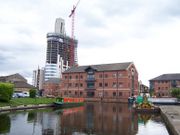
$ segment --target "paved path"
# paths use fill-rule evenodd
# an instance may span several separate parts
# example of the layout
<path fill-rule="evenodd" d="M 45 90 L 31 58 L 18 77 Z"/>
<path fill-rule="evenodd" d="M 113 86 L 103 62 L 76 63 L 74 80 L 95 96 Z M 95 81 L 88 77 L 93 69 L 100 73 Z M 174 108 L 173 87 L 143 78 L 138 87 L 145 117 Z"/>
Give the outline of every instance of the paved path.
<path fill-rule="evenodd" d="M 165 121 L 165 122 L 168 126 L 174 135 L 180 135 L 180 106 L 160 106 L 161 112 L 162 115 Z"/>

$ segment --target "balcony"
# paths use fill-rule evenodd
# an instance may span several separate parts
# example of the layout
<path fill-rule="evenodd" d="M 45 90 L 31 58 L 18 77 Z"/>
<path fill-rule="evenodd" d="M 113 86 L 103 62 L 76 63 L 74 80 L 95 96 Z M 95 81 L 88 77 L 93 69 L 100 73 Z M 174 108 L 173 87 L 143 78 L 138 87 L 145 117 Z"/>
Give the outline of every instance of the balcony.
<path fill-rule="evenodd" d="M 95 78 L 88 78 L 87 77 L 86 82 L 95 82 L 96 81 Z"/>

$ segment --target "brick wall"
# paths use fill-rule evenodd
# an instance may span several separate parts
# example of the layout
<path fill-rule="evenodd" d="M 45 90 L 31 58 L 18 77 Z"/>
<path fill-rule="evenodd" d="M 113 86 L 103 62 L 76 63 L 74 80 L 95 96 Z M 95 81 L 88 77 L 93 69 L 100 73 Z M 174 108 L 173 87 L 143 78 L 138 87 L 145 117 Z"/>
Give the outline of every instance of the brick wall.
<path fill-rule="evenodd" d="M 103 71 L 101 72 L 95 71 L 94 76 L 94 84 L 95 84 L 93 89 L 87 89 L 87 72 L 75 73 L 63 73 L 62 78 L 61 86 L 60 90 L 60 94 L 63 96 L 79 97 L 83 97 L 87 98 L 88 97 L 87 92 L 92 92 L 94 93 L 93 98 L 106 98 L 119 99 L 121 98 L 127 100 L 128 97 L 131 96 L 131 91 L 133 86 L 132 83 L 132 78 L 133 78 L 131 69 L 133 68 L 135 69 L 134 74 L 134 95 L 137 95 L 138 93 L 138 74 L 133 64 L 132 66 L 127 69 L 128 70 L 110 71 Z"/>

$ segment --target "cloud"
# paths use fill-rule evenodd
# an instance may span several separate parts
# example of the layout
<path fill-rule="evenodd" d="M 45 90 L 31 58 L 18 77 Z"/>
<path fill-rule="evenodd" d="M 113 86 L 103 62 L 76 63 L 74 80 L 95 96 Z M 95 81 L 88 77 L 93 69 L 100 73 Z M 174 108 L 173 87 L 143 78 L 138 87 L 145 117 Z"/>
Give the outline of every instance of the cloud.
<path fill-rule="evenodd" d="M 179 72 L 180 66 L 177 61 L 178 57 L 180 28 L 180 1 L 178 0 L 154 0 L 148 1 L 140 0 L 136 1 L 132 0 L 113 0 L 109 1 L 83 0 L 79 4 L 76 10 L 75 21 L 75 35 L 78 40 L 78 59 L 80 65 L 123 62 L 130 61 L 134 61 L 139 72 L 139 79 L 148 84 L 148 80 L 162 73 L 175 72 Z M 1 1 L 0 10 L 0 62 L 0 74 L 4 74 L 6 75 L 18 72 L 29 78 L 32 76 L 32 70 L 37 69 L 38 65 L 41 67 L 45 65 L 46 49 L 47 44 L 46 37 L 46 33 L 54 31 L 54 27 L 55 19 L 58 17 L 64 18 L 66 23 L 66 34 L 71 36 L 71 18 L 67 17 L 71 13 L 72 5 L 77 2 L 73 0 L 64 1 L 64 0 L 38 0 L 19 0 L 13 1 L 11 0 Z"/>

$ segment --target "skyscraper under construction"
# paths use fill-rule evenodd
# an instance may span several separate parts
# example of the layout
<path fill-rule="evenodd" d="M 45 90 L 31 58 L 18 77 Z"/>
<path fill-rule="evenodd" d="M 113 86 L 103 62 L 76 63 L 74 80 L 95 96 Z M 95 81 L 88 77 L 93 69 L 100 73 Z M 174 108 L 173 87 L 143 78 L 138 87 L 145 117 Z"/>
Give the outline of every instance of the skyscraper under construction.
<path fill-rule="evenodd" d="M 61 78 L 61 76 L 62 72 L 66 70 L 67 68 L 77 64 L 77 45 L 78 41 L 69 37 L 70 36 L 66 36 L 65 31 L 65 22 L 63 19 L 59 18 L 57 18 L 55 24 L 55 32 L 47 34 L 47 48 L 46 57 L 45 76 L 45 80 L 47 80 L 51 78 Z M 70 43 L 74 42 L 73 43 L 73 44 Z"/>

